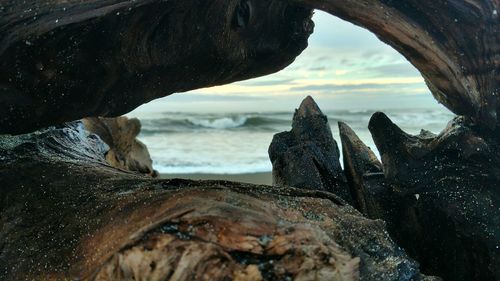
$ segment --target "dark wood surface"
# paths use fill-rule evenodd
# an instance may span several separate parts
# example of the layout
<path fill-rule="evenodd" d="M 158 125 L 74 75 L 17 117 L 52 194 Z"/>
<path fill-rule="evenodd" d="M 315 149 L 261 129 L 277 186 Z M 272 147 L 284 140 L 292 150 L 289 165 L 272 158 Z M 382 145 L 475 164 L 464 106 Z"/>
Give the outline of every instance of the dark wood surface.
<path fill-rule="evenodd" d="M 286 187 L 277 187 L 218 181 L 161 180 L 117 170 L 107 165 L 104 159 L 104 142 L 86 133 L 81 125 L 72 124 L 65 128 L 47 130 L 34 134 L 0 138 L 0 250 L 0 280 L 95 280 L 129 280 L 133 277 L 154 280 L 253 280 L 260 275 L 265 280 L 357 280 L 404 280 L 426 278 L 420 275 L 417 263 L 410 259 L 389 237 L 382 222 L 367 219 L 332 193 Z"/>
<path fill-rule="evenodd" d="M 149 101 L 175 93 L 247 79 L 276 72 L 288 65 L 306 48 L 308 38 L 313 29 L 310 9 L 296 7 L 284 0 L 261 1 L 248 1 L 249 9 L 240 0 L 132 1 L 35 1 L 9 1 L 1 0 L 0 8 L 0 133 L 19 133 L 32 131 L 38 128 L 92 116 L 120 116 Z"/>

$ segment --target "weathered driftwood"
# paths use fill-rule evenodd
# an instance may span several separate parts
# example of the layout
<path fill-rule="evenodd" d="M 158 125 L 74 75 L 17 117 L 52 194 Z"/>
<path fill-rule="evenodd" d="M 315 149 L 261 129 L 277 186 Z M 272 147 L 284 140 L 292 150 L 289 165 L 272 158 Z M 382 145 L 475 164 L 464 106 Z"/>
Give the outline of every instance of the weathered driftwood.
<path fill-rule="evenodd" d="M 149 175 L 153 177 L 158 177 L 158 172 L 153 169 L 152 162 L 148 149 L 142 142 L 137 139 L 141 129 L 141 122 L 136 118 L 130 119 L 126 117 L 122 116 L 123 117 L 111 118 L 96 117 L 90 118 L 86 118 L 82 120 L 86 130 L 97 135 L 109 146 L 109 150 L 105 153 L 106 162 L 113 167 Z"/>
<path fill-rule="evenodd" d="M 374 0 L 339 1 L 325 0 L 245 1 L 73 0 L 25 1 L 5 0 L 0 2 L 0 133 L 17 133 L 86 116 L 119 115 L 145 102 L 173 92 L 226 83 L 274 72 L 289 64 L 304 48 L 312 27 L 309 8 L 319 8 L 370 30 L 401 53 L 421 71 L 435 97 L 454 112 L 474 118 L 458 118 L 438 137 L 425 133 L 418 137 L 407 135 L 381 114 L 373 116 L 370 127 L 382 156 L 384 176 L 366 180 L 366 170 L 358 164 L 371 159 L 347 160 L 355 203 L 370 216 L 389 216 L 392 209 L 398 214 L 388 220 L 394 237 L 431 272 L 453 280 L 496 280 L 499 275 L 499 184 L 500 172 L 499 131 L 495 127 L 499 110 L 500 58 L 500 0 L 410 0 L 406 1 Z M 336 197 L 324 192 L 219 182 L 166 181 L 147 179 L 113 169 L 106 164 L 103 157 L 107 149 L 97 137 L 84 135 L 78 128 L 63 128 L 15 137 L 1 136 L 0 165 L 0 278 L 11 280 L 34 278 L 127 278 L 138 274 L 184 280 L 204 276 L 247 280 L 298 277 L 329 277 L 347 281 L 359 274 L 362 280 L 402 280 L 420 276 L 415 266 L 385 235 L 381 222 L 366 220 Z M 377 198 L 386 192 L 397 199 L 388 212 Z M 349 157 L 366 149 L 354 145 L 346 150 Z M 137 256 L 148 264 L 136 262 Z M 173 271 L 159 272 L 169 266 Z M 351 138 L 346 144 L 357 143 Z"/>
<path fill-rule="evenodd" d="M 271 2 L 254 0 L 208 1 L 165 1 L 153 0 L 131 1 L 120 0 L 90 1 L 75 0 L 69 1 L 25 1 L 3 0 L 0 4 L 0 132 L 7 133 L 25 132 L 44 126 L 87 116 L 120 115 L 150 100 L 176 92 L 235 81 L 275 72 L 289 64 L 307 45 L 306 40 L 312 30 L 310 11 L 293 5 L 299 5 L 321 9 L 368 29 L 399 51 L 420 70 L 435 97 L 456 114 L 474 117 L 478 123 L 494 128 L 500 111 L 500 31 L 500 0 L 452 0 L 448 1 L 418 0 L 399 1 L 379 0 L 338 1 L 330 0 L 275 0 Z"/>
<path fill-rule="evenodd" d="M 417 264 L 406 257 L 405 253 L 391 241 L 384 229 L 384 222 L 366 219 L 336 196 L 325 192 L 215 181 L 157 180 L 117 170 L 107 165 L 103 156 L 107 147 L 96 135 L 88 135 L 78 123 L 65 128 L 46 130 L 27 135 L 0 138 L 0 280 L 60 280 L 65 279 L 104 280 L 254 280 L 359 280 L 431 280 L 420 275 Z"/>
<path fill-rule="evenodd" d="M 292 2 L 323 10 L 351 22 L 366 28 L 376 34 L 380 39 L 393 47 L 407 58 L 422 74 L 436 99 L 456 114 L 474 117 L 476 121 L 491 128 L 495 127 L 500 107 L 500 0 L 407 0 L 403 1 L 381 0 L 359 0 L 347 1 L 325 0 L 292 0 Z"/>
<path fill-rule="evenodd" d="M 302 188 L 309 188 L 331 192 L 339 196 L 349 202 L 351 201 L 347 183 L 339 161 L 340 153 L 336 142 L 333 137 L 327 118 L 321 111 L 313 99 L 309 96 L 303 100 L 300 106 L 295 112 L 291 131 L 279 133 L 274 136 L 268 152 L 273 166 L 273 184 L 283 186 L 290 186 Z"/>
<path fill-rule="evenodd" d="M 392 230 L 393 222 L 395 211 L 395 199 L 390 185 L 388 185 L 384 179 L 382 164 L 377 158 L 371 149 L 365 145 L 348 125 L 339 121 L 339 129 L 343 155 L 344 170 L 350 192 L 352 196 L 353 205 L 367 217 L 375 219 L 382 219 L 388 223 L 389 230 Z"/>
<path fill-rule="evenodd" d="M 424 272 L 440 276 L 447 280 L 496 280 L 500 275 L 500 184 L 500 157 L 498 132 L 493 133 L 481 129 L 463 117 L 456 117 L 439 136 L 423 131 L 418 137 L 406 134 L 381 113 L 376 113 L 370 122 L 370 129 L 382 157 L 384 177 L 371 176 L 373 169 L 378 170 L 379 166 L 376 160 L 367 156 L 366 146 L 344 125 L 341 130 L 344 155 L 345 171 L 351 187 L 359 191 L 353 201 L 364 203 L 359 205 L 369 217 L 383 219 L 388 222 L 388 229 L 394 239 L 413 257 L 420 261 Z"/>
<path fill-rule="evenodd" d="M 447 280 L 497 280 L 500 276 L 500 134 L 499 130 L 492 132 L 483 129 L 466 118 L 458 117 L 451 121 L 446 129 L 437 136 L 425 131 L 418 136 L 406 134 L 381 113 L 375 113 L 371 120 L 369 127 L 382 158 L 386 182 L 392 186 L 391 190 L 396 204 L 387 207 L 395 211 L 390 220 L 394 225 L 393 237 L 413 257 L 420 261 L 425 272 L 440 276 Z"/>
<path fill-rule="evenodd" d="M 46 126 L 90 116 L 119 116 L 148 101 L 177 92 L 223 84 L 276 72 L 291 63 L 307 45 L 307 39 L 312 31 L 311 10 L 297 7 L 282 0 L 260 1 L 222 0 L 210 1 L 194 0 L 172 1 L 150 0 L 113 0 L 95 1 L 73 0 L 67 1 L 47 0 L 0 0 L 0 133 L 22 133 Z"/>
<path fill-rule="evenodd" d="M 483 128 L 463 117 L 456 117 L 438 137 L 424 130 L 419 136 L 407 135 L 382 113 L 375 113 L 371 119 L 369 127 L 382 158 L 382 163 L 345 123 L 339 124 L 344 160 L 344 170 L 348 184 L 347 188 L 354 206 L 369 218 L 386 220 L 388 230 L 397 243 L 422 265 L 422 269 L 425 273 L 442 277 L 446 280 L 496 280 L 500 275 L 500 159 L 500 134 Z M 286 175 L 286 182 L 297 182 L 317 177 L 318 169 L 309 169 L 311 156 L 294 159 L 286 149 L 280 149 L 284 133 L 279 133 L 275 138 L 270 150 L 274 159 L 293 159 L 285 165 L 273 163 L 273 175 Z M 309 105 L 308 109 L 301 109 L 297 112 L 314 112 L 314 114 L 302 114 L 301 124 L 316 124 L 320 109 L 308 98 L 302 103 Z M 332 138 L 330 144 L 314 145 L 314 155 L 331 155 L 331 147 L 337 145 Z M 332 136 L 328 126 L 314 126 L 315 130 L 308 129 L 317 136 Z M 310 139 L 297 139 L 293 147 L 310 147 Z M 328 178 L 338 175 L 324 169 L 321 178 Z M 288 172 L 289 167 L 296 168 L 296 172 Z M 304 152 L 291 155 L 309 155 Z M 338 190 L 328 189 L 334 193 Z"/>

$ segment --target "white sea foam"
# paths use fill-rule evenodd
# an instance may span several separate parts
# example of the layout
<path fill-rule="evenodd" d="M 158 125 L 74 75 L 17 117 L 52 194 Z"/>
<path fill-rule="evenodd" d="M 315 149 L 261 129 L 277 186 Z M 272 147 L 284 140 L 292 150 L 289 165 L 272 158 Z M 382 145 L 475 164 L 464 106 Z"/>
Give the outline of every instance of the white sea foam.
<path fill-rule="evenodd" d="M 244 116 L 240 116 L 235 118 L 227 117 L 212 119 L 189 118 L 188 121 L 195 125 L 208 128 L 219 129 L 225 129 L 236 128 L 244 125 L 248 118 Z"/>

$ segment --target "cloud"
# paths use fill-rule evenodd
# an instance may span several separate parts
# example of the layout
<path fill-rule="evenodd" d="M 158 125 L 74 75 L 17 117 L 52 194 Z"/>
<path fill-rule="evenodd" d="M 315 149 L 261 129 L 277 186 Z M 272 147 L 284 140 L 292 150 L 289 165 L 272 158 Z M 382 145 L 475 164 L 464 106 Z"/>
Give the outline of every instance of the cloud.
<path fill-rule="evenodd" d="M 260 78 L 262 79 L 254 79 L 240 82 L 236 83 L 243 86 L 253 86 L 257 87 L 264 86 L 268 86 L 281 85 L 285 84 L 292 85 L 294 84 L 294 79 L 284 79 L 268 80 L 264 78 Z"/>
<path fill-rule="evenodd" d="M 396 64 L 391 64 L 374 67 L 366 68 L 360 71 L 370 73 L 375 76 L 396 77 L 408 77 L 421 76 L 418 70 L 414 68 L 411 64 L 407 63 L 400 63 Z"/>
<path fill-rule="evenodd" d="M 366 59 L 375 59 L 380 58 L 380 51 L 378 50 L 368 50 L 370 51 L 366 51 L 361 54 L 361 58 Z"/>
<path fill-rule="evenodd" d="M 321 67 L 313 67 L 309 68 L 309 71 L 323 71 L 327 70 L 327 68 L 323 66 L 319 66 Z"/>
<path fill-rule="evenodd" d="M 238 95 L 223 95 L 210 93 L 198 92 L 189 92 L 185 93 L 179 93 L 173 94 L 161 99 L 169 103 L 176 102 L 198 102 L 209 101 L 213 102 L 220 101 L 249 101 L 260 100 L 261 98 L 256 96 Z"/>
<path fill-rule="evenodd" d="M 320 56 L 315 59 L 316 62 L 323 62 L 332 58 L 329 56 L 322 55 L 324 56 Z"/>
<path fill-rule="evenodd" d="M 344 92 L 374 92 L 378 91 L 382 92 L 390 90 L 392 91 L 397 90 L 404 90 L 413 89 L 418 90 L 422 88 L 422 83 L 390 83 L 386 84 L 370 83 L 364 83 L 362 84 L 331 84 L 309 85 L 291 87 L 289 91 L 300 92 L 321 92 L 330 93 L 337 92 L 335 93 Z"/>
<path fill-rule="evenodd" d="M 345 58 L 343 58 L 340 62 L 341 65 L 346 66 L 354 66 L 355 64 L 352 60 Z"/>

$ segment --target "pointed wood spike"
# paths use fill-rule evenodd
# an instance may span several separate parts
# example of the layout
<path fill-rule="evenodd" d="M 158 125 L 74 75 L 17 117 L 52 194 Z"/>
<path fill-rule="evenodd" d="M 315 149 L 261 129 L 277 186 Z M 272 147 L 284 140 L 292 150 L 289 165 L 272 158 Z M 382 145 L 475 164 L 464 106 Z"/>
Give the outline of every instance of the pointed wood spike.
<path fill-rule="evenodd" d="M 295 114 L 296 119 L 297 118 L 303 118 L 315 116 L 323 116 L 323 114 L 321 110 L 314 100 L 311 96 L 307 96 L 301 103 L 301 104 Z"/>
<path fill-rule="evenodd" d="M 382 163 L 378 159 L 374 152 L 367 146 L 363 142 L 357 135 L 346 123 L 342 122 L 338 122 L 338 123 L 344 158 L 345 161 L 347 156 L 355 156 L 355 158 L 351 158 L 352 160 L 356 160 L 356 162 L 352 162 L 352 167 L 358 171 L 364 174 L 369 173 L 373 173 L 382 172 Z M 348 164 L 345 162 L 344 160 L 344 164 Z"/>
<path fill-rule="evenodd" d="M 388 179 L 392 180 L 396 178 L 398 173 L 402 171 L 406 171 L 405 167 L 408 167 L 409 158 L 412 158 L 410 154 L 410 149 L 408 149 L 408 144 L 417 142 L 416 138 L 406 133 L 395 124 L 382 112 L 375 112 L 371 118 L 368 126 L 374 141 L 380 153 L 385 175 Z"/>
<path fill-rule="evenodd" d="M 318 106 L 312 97 L 308 96 L 303 101 L 300 106 L 296 111 L 293 119 L 292 130 L 288 132 L 283 132 L 275 135 L 269 149 L 269 154 L 273 167 L 273 184 L 329 191 L 339 196 L 348 202 L 352 201 L 347 187 L 347 183 L 339 159 L 341 155 L 336 142 L 333 137 L 327 117 L 323 114 Z"/>
<path fill-rule="evenodd" d="M 390 222 L 391 218 L 387 215 L 387 211 L 392 205 L 388 200 L 390 193 L 386 186 L 381 163 L 370 148 L 365 145 L 348 125 L 342 122 L 338 122 L 342 145 L 344 168 L 350 191 L 357 209 L 370 218 L 379 219 L 383 219 Z"/>

